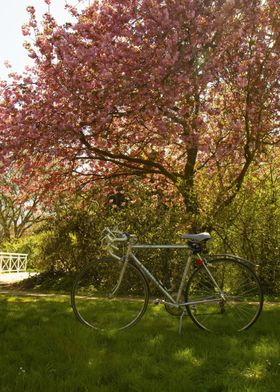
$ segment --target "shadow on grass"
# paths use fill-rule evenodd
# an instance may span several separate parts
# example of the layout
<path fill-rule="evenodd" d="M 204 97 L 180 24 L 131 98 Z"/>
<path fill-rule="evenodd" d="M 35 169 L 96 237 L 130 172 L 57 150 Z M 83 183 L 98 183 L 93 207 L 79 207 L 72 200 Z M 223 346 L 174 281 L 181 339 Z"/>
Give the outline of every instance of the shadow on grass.
<path fill-rule="evenodd" d="M 280 363 L 279 332 L 280 306 L 267 306 L 258 322 L 246 332 L 238 334 L 223 334 L 218 336 L 197 329 L 187 317 L 184 321 L 182 334 L 178 334 L 178 320 L 169 315 L 160 307 L 150 306 L 142 321 L 130 330 L 110 335 L 96 332 L 82 325 L 73 317 L 68 298 L 26 298 L 0 296 L 0 347 L 1 357 L 0 392 L 37 391 L 77 392 L 122 391 L 180 391 L 208 392 L 231 391 L 278 391 L 279 387 Z"/>

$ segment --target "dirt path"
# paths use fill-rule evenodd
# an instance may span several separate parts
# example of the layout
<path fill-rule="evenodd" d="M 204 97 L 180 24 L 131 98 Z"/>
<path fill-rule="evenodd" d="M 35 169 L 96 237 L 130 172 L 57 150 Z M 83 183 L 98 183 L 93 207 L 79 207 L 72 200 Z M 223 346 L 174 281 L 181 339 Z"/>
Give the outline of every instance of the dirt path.
<path fill-rule="evenodd" d="M 0 295 L 10 296 L 23 297 L 65 297 L 70 298 L 70 292 L 69 294 L 53 293 L 45 293 L 33 291 L 23 291 L 3 288 L 2 289 L 0 285 Z"/>

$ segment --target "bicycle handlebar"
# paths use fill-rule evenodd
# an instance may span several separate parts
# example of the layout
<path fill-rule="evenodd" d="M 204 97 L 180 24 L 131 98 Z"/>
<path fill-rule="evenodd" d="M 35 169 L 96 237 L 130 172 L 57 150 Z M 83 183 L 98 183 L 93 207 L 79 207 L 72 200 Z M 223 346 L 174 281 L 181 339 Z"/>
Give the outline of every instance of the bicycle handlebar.
<path fill-rule="evenodd" d="M 101 241 L 102 245 L 110 255 L 114 257 L 119 258 L 119 256 L 114 252 L 120 250 L 117 243 L 116 245 L 113 243 L 120 242 L 124 242 L 129 241 L 130 237 L 132 236 L 128 234 L 117 230 L 111 230 L 110 228 L 106 227 L 103 231 L 104 235 Z"/>
<path fill-rule="evenodd" d="M 111 242 L 117 242 L 126 241 L 129 239 L 129 235 L 123 232 L 116 230 L 111 230 L 111 229 L 107 227 L 102 231 L 108 233 L 104 236 Z"/>

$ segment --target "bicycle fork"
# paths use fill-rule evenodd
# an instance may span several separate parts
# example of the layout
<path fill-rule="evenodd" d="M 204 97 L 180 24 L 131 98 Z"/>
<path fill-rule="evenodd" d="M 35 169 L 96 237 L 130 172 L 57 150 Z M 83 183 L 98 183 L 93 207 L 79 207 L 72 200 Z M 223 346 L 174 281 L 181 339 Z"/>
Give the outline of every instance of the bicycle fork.
<path fill-rule="evenodd" d="M 112 291 L 108 296 L 111 300 L 113 297 L 120 287 L 125 271 L 128 263 L 128 257 L 126 256 L 124 260 L 124 262 L 120 272 L 118 280 L 115 286 Z M 121 258 L 118 259 L 121 260 Z"/>

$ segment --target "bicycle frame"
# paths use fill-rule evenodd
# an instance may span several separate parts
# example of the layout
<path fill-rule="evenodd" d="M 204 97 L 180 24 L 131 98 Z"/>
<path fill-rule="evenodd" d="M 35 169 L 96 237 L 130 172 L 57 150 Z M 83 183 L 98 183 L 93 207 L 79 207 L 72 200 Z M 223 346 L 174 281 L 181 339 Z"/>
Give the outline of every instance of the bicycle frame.
<path fill-rule="evenodd" d="M 162 292 L 164 296 L 170 300 L 170 302 L 162 299 L 156 299 L 155 302 L 160 303 L 166 304 L 177 308 L 188 305 L 193 305 L 201 303 L 220 302 L 224 297 L 223 293 L 211 273 L 205 261 L 203 262 L 203 266 L 218 291 L 220 298 L 214 298 L 180 303 L 179 301 L 181 297 L 193 257 L 194 257 L 189 245 L 179 244 L 154 245 L 138 244 L 131 244 L 128 240 L 127 250 L 125 256 L 121 257 L 117 255 L 111 250 L 109 252 L 111 256 L 119 260 L 124 260 L 123 268 L 121 270 L 119 279 L 112 293 L 112 295 L 117 291 L 120 285 L 129 259 L 133 259 L 134 262 L 144 275 L 147 278 L 155 284 L 158 289 Z M 175 299 L 171 296 L 166 287 L 157 279 L 153 275 L 141 262 L 135 255 L 133 252 L 133 249 L 185 249 L 189 251 L 189 253 L 183 273 L 182 277 L 177 294 Z M 197 252 L 196 254 L 198 258 L 204 260 Z M 113 246 L 114 249 L 118 249 L 117 247 Z"/>

